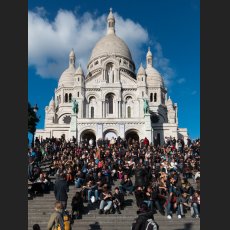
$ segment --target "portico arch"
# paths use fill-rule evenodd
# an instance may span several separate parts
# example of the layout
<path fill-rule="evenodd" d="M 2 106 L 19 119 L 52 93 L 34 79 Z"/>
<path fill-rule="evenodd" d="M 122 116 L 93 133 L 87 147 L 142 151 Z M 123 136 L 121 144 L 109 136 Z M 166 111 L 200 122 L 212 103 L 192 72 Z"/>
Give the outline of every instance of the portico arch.
<path fill-rule="evenodd" d="M 134 129 L 130 129 L 126 131 L 125 134 L 125 139 L 128 141 L 131 137 L 131 139 L 135 139 L 134 140 L 139 142 L 139 137 L 138 130 Z"/>
<path fill-rule="evenodd" d="M 83 131 L 82 132 L 80 136 L 80 140 L 83 141 L 87 141 L 87 144 L 91 138 L 92 140 L 93 138 L 95 144 L 96 142 L 96 135 L 94 130 L 90 129 L 87 129 Z"/>
<path fill-rule="evenodd" d="M 103 136 L 104 139 L 109 139 L 109 141 L 112 137 L 117 138 L 118 134 L 117 136 L 117 131 L 113 129 L 106 129 L 108 130 L 104 131 Z"/>

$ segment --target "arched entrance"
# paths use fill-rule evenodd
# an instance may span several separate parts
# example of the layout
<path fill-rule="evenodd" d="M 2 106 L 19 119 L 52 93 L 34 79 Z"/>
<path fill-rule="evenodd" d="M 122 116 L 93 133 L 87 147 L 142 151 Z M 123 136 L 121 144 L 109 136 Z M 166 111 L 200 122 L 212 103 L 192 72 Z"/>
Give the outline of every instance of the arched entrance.
<path fill-rule="evenodd" d="M 139 136 L 137 131 L 135 130 L 128 130 L 127 132 L 126 130 L 125 137 L 125 138 L 127 141 L 131 139 L 131 140 L 135 139 L 134 140 L 139 142 Z"/>
<path fill-rule="evenodd" d="M 110 139 L 114 138 L 117 138 L 117 134 L 115 130 L 106 130 L 104 133 L 104 139 L 112 140 Z"/>
<path fill-rule="evenodd" d="M 96 142 L 96 136 L 94 131 L 89 129 L 88 130 L 84 130 L 81 134 L 81 139 L 80 137 L 81 141 L 82 141 L 88 144 L 90 139 L 93 139 L 94 141 L 94 145 Z"/>

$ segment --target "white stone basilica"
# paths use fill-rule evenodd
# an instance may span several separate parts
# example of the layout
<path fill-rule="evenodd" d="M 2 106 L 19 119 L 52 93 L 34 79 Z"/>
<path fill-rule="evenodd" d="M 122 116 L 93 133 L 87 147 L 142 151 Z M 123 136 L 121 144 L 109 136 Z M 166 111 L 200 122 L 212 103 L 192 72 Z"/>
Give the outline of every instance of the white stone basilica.
<path fill-rule="evenodd" d="M 141 65 L 135 75 L 135 66 L 129 49 L 123 40 L 116 35 L 115 30 L 115 19 L 111 9 L 107 19 L 107 34 L 98 41 L 92 51 L 87 67 L 87 74 L 85 75 L 80 65 L 75 69 L 75 54 L 73 50 L 69 53 L 69 67 L 62 74 L 59 80 L 57 89 L 55 89 L 55 95 L 45 109 L 45 128 L 37 130 L 35 136 L 39 138 L 54 137 L 60 138 L 63 133 L 68 140 L 75 136 L 78 142 L 84 139 L 95 138 L 93 139 L 117 137 L 142 139 L 146 137 L 152 142 L 155 137 L 162 144 L 166 137 L 184 138 L 185 142 L 188 136 L 187 129 L 178 128 L 177 104 L 167 97 L 167 89 L 165 88 L 163 79 L 159 73 L 153 66 L 153 57 L 149 48 L 146 57 L 146 69 Z M 72 108 L 74 99 L 76 99 L 78 106 L 78 111 L 75 115 Z M 149 107 L 149 112 L 144 114 L 144 99 L 147 99 Z"/>

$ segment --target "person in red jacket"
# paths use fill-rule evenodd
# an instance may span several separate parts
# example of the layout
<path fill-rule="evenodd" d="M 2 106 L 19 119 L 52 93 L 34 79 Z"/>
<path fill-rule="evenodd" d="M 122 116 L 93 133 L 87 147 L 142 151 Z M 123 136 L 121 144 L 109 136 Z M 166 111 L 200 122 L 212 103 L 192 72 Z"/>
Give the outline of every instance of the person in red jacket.
<path fill-rule="evenodd" d="M 149 140 L 145 137 L 143 141 L 144 145 L 147 145 L 148 147 L 149 143 Z"/>

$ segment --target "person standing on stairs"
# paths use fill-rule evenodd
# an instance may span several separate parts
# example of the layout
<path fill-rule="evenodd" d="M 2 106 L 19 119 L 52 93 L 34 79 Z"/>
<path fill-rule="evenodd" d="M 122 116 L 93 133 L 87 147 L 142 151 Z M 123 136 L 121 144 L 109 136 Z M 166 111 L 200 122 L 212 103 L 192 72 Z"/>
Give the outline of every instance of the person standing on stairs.
<path fill-rule="evenodd" d="M 64 222 L 62 212 L 63 214 L 63 207 L 61 202 L 56 202 L 55 205 L 55 212 L 51 214 L 50 218 L 48 222 L 47 230 L 54 230 L 58 229 L 58 227 L 59 225 L 61 230 L 65 230 L 64 227 Z"/>
<path fill-rule="evenodd" d="M 147 204 L 143 202 L 140 207 L 140 208 L 137 212 L 138 216 L 135 220 L 135 223 L 132 224 L 132 230 L 143 230 L 150 229 L 150 227 L 149 225 L 152 225 L 149 223 L 153 222 L 157 230 L 158 228 L 159 230 L 159 226 L 154 220 L 154 218 L 153 211 L 152 211 L 148 208 Z M 155 229 L 155 228 L 151 228 L 151 229 Z M 149 228 L 147 227 L 149 226 Z"/>
<path fill-rule="evenodd" d="M 66 210 L 68 197 L 67 192 L 69 192 L 69 188 L 66 180 L 66 174 L 63 173 L 62 175 L 61 173 L 58 179 L 55 183 L 54 188 L 54 192 L 56 200 L 62 203 L 64 210 Z"/>

